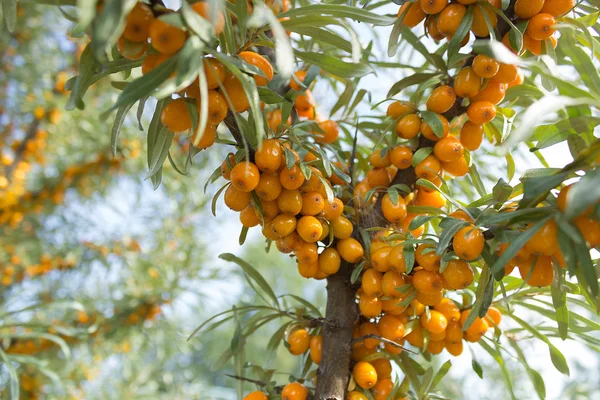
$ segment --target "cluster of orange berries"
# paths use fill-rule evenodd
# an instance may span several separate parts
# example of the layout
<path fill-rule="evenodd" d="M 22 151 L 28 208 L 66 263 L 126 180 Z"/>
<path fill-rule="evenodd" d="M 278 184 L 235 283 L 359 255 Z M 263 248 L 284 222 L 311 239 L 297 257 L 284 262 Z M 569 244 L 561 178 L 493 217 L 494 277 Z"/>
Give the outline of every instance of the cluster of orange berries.
<path fill-rule="evenodd" d="M 54 258 L 44 253 L 40 258 L 39 263 L 35 264 L 25 265 L 17 254 L 12 254 L 6 264 L 0 264 L 0 282 L 4 287 L 9 286 L 14 283 L 22 281 L 25 277 L 32 278 L 47 274 L 54 270 L 64 270 L 73 268 L 75 264 L 74 260 L 70 258 L 54 257 Z"/>
<path fill-rule="evenodd" d="M 3 350 L 8 354 L 32 355 L 43 352 L 57 349 L 59 346 L 56 342 L 45 338 L 23 339 L 18 338 L 11 341 L 10 345 Z M 74 343 L 78 340 L 76 337 L 59 334 L 51 328 L 48 333 L 50 333 L 58 336 L 67 343 Z M 28 329 L 24 329 L 24 333 L 27 333 Z"/>
<path fill-rule="evenodd" d="M 305 386 L 298 382 L 291 382 L 283 387 L 281 394 L 281 400 L 307 400 L 309 395 L 309 391 Z M 255 391 L 246 395 L 242 400 L 269 400 L 269 395 L 261 391 Z"/>
<path fill-rule="evenodd" d="M 500 9 L 502 5 L 500 0 L 489 0 L 485 3 L 479 3 L 475 0 L 458 0 L 452 3 L 445 0 L 419 0 L 403 4 L 398 11 L 398 17 L 402 18 L 402 24 L 412 28 L 424 21 L 427 33 L 434 40 L 439 41 L 444 39 L 451 40 L 457 31 L 470 8 L 472 8 L 473 16 L 470 31 L 477 37 L 490 37 L 490 28 L 495 29 L 498 23 L 498 17 L 493 8 Z M 516 0 L 514 7 L 514 13 L 520 20 L 527 21 L 527 27 L 523 36 L 523 45 L 521 49 L 514 49 L 520 54 L 527 50 L 536 55 L 542 55 L 542 42 L 547 39 L 552 40 L 552 45 L 556 48 L 556 39 L 552 36 L 555 31 L 555 18 L 563 15 L 570 11 L 577 3 L 573 0 Z M 501 39 L 507 46 L 511 47 L 508 33 Z M 470 38 L 470 32 L 462 39 L 461 46 L 466 45 Z"/>

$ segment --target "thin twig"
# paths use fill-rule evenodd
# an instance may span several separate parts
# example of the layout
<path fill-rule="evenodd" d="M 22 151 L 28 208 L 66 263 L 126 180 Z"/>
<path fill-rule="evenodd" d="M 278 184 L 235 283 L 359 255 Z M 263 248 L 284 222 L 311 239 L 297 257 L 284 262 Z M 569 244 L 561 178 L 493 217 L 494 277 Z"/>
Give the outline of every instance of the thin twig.
<path fill-rule="evenodd" d="M 356 338 L 352 340 L 352 344 L 357 343 L 367 339 L 376 339 L 382 342 L 402 349 L 405 351 L 415 354 L 417 354 L 417 353 L 393 341 L 377 335 L 373 334 L 369 334 Z"/>
<path fill-rule="evenodd" d="M 262 387 L 264 387 L 268 384 L 267 383 L 260 381 L 247 378 L 240 376 L 228 374 L 226 373 L 225 375 L 231 378 L 239 380 L 248 382 L 253 383 Z"/>
<path fill-rule="evenodd" d="M 15 151 L 14 159 L 11 165 L 7 166 L 5 173 L 5 175 L 10 182 L 14 168 L 15 168 L 22 159 L 28 142 L 33 139 L 36 135 L 41 121 L 36 118 L 31 124 L 27 132 L 25 137 L 22 141 L 19 146 Z"/>

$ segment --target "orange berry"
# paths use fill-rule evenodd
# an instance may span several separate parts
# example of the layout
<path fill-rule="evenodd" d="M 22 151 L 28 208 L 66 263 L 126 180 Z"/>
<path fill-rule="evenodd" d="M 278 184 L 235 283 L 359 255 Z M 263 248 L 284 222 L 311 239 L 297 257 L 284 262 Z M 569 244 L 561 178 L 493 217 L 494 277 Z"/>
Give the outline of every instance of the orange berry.
<path fill-rule="evenodd" d="M 251 196 L 249 192 L 244 192 L 237 189 L 232 185 L 230 185 L 225 192 L 224 199 L 225 204 L 231 209 L 238 212 L 244 209 L 250 204 Z"/>
<path fill-rule="evenodd" d="M 447 326 L 448 322 L 445 316 L 441 312 L 433 310 L 430 310 L 428 315 L 424 312 L 420 317 L 420 322 L 422 327 L 427 331 L 435 334 L 444 332 Z"/>
<path fill-rule="evenodd" d="M 424 345 L 424 334 L 423 329 L 420 325 L 416 325 L 410 333 L 405 336 L 406 341 L 407 341 L 413 346 L 418 348 L 422 348 Z"/>
<path fill-rule="evenodd" d="M 268 201 L 260 199 L 259 202 L 260 202 L 264 218 L 267 220 L 271 220 L 277 216 L 280 212 L 279 208 L 276 201 Z"/>
<path fill-rule="evenodd" d="M 344 400 L 368 400 L 368 398 L 364 395 L 361 393 L 357 391 L 347 392 L 346 399 Z"/>
<path fill-rule="evenodd" d="M 182 48 L 187 38 L 187 34 L 182 30 L 163 21 L 163 20 L 156 18 L 151 23 L 149 27 L 149 38 L 150 36 L 152 46 L 161 53 L 170 55 L 175 53 Z"/>
<path fill-rule="evenodd" d="M 219 91 L 215 90 L 209 90 L 208 93 L 208 122 L 213 125 L 217 125 L 224 120 L 226 116 L 228 111 L 228 107 L 227 102 L 225 98 Z M 200 97 L 197 97 L 196 101 L 196 105 L 199 111 L 200 109 Z"/>
<path fill-rule="evenodd" d="M 258 185 L 260 178 L 260 173 L 256 165 L 250 162 L 244 161 L 235 165 L 231 172 L 231 181 L 233 186 L 238 190 L 245 192 L 250 192 L 255 189 Z"/>
<path fill-rule="evenodd" d="M 550 285 L 554 279 L 554 270 L 552 264 L 552 257 L 548 256 L 538 256 L 535 261 L 535 263 L 525 263 L 521 265 L 518 265 L 519 272 L 522 279 L 531 286 L 541 287 Z"/>
<path fill-rule="evenodd" d="M 454 356 L 459 356 L 463 351 L 463 342 L 461 341 L 458 341 L 454 342 L 446 342 L 445 347 L 448 352 L 449 353 Z"/>
<path fill-rule="evenodd" d="M 458 160 L 450 162 L 446 162 L 442 163 L 442 167 L 444 171 L 454 176 L 458 177 L 466 175 L 469 171 L 468 165 L 464 156 L 458 159 Z"/>
<path fill-rule="evenodd" d="M 386 187 L 390 185 L 391 181 L 388 170 L 384 168 L 372 168 L 367 174 L 367 179 L 369 186 L 373 188 L 383 186 L 381 187 Z"/>
<path fill-rule="evenodd" d="M 241 223 L 244 227 L 253 227 L 259 225 L 261 222 L 261 218 L 259 214 L 254 205 L 250 204 L 240 212 L 239 218 Z"/>
<path fill-rule="evenodd" d="M 362 246 L 356 239 L 352 238 L 347 238 L 338 240 L 336 247 L 342 259 L 350 263 L 355 263 L 364 256 L 364 250 Z"/>
<path fill-rule="evenodd" d="M 298 329 L 289 334 L 288 341 L 289 345 L 288 350 L 292 355 L 299 355 L 304 353 L 308 350 L 310 342 L 310 335 L 306 329 Z"/>
<path fill-rule="evenodd" d="M 280 239 L 292 233 L 296 228 L 297 222 L 295 216 L 287 214 L 280 214 L 272 220 L 271 224 L 273 231 L 277 234 Z"/>
<path fill-rule="evenodd" d="M 528 252 L 534 255 L 539 255 L 550 256 L 559 248 L 557 234 L 558 236 L 558 229 L 554 220 L 550 220 L 540 228 L 527 242 L 525 246 Z"/>
<path fill-rule="evenodd" d="M 295 255 L 300 263 L 313 264 L 318 263 L 318 257 L 319 257 L 317 244 L 313 243 L 309 243 L 301 241 L 300 245 L 294 250 Z"/>
<path fill-rule="evenodd" d="M 471 31 L 478 37 L 486 37 L 490 35 L 490 28 L 495 29 L 498 23 L 497 15 L 493 10 L 485 9 L 477 4 L 473 9 L 473 21 L 471 27 Z"/>
<path fill-rule="evenodd" d="M 277 205 L 280 211 L 287 214 L 294 215 L 299 214 L 302 208 L 302 193 L 298 190 L 291 190 L 283 189 L 280 194 L 277 198 Z"/>
<path fill-rule="evenodd" d="M 476 73 L 472 67 L 463 67 L 458 73 L 455 78 L 454 84 L 454 88 L 456 95 L 465 98 L 469 98 L 473 97 L 478 94 L 481 88 L 481 77 Z"/>
<path fill-rule="evenodd" d="M 373 366 L 375 369 L 377 373 L 378 379 L 382 379 L 389 378 L 391 377 L 392 369 L 392 367 L 390 361 L 386 358 L 381 357 L 374 360 L 370 362 Z"/>
<path fill-rule="evenodd" d="M 487 313 L 485 318 L 494 323 L 492 324 L 498 326 L 500 323 L 502 318 L 502 314 L 500 310 L 493 306 L 489 306 Z"/>
<path fill-rule="evenodd" d="M 469 223 L 473 223 L 473 221 L 471 217 L 464 211 L 460 209 L 459 209 L 449 214 L 449 217 L 462 220 Z"/>
<path fill-rule="evenodd" d="M 371 266 L 376 270 L 381 272 L 385 272 L 391 269 L 391 266 L 389 265 L 388 258 L 392 248 L 391 246 L 383 246 L 372 253 L 371 258 Z"/>
<path fill-rule="evenodd" d="M 381 314 L 382 310 L 382 302 L 378 297 L 366 295 L 364 293 L 359 296 L 359 308 L 361 315 L 367 318 L 376 318 Z"/>
<path fill-rule="evenodd" d="M 474 274 L 473 270 L 467 262 L 460 260 L 450 260 L 447 265 L 442 274 L 446 288 L 454 290 L 464 289 L 470 286 L 473 282 L 474 278 Z"/>
<path fill-rule="evenodd" d="M 205 57 L 203 61 L 203 66 L 206 77 L 208 89 L 217 89 L 224 81 L 227 75 L 227 72 L 225 67 L 221 62 L 214 58 L 210 57 Z"/>
<path fill-rule="evenodd" d="M 279 178 L 277 174 L 264 173 L 260 175 L 259 181 L 257 185 L 254 190 L 258 197 L 262 200 L 269 201 L 273 201 L 277 199 L 282 191 L 282 187 L 279 181 Z"/>
<path fill-rule="evenodd" d="M 400 342 L 404 337 L 405 332 L 403 323 L 396 317 L 391 315 L 383 315 L 378 322 L 378 328 L 383 338 L 396 342 Z"/>
<path fill-rule="evenodd" d="M 420 266 L 424 269 L 430 271 L 439 271 L 441 256 L 436 255 L 435 246 L 431 244 L 421 244 L 417 246 L 415 253 L 415 259 Z"/>
<path fill-rule="evenodd" d="M 224 179 L 229 180 L 230 180 L 231 169 L 236 163 L 235 156 L 233 153 L 229 153 L 227 156 L 226 160 L 223 161 L 221 165 L 221 174 Z"/>
<path fill-rule="evenodd" d="M 514 7 L 514 11 L 515 15 L 522 19 L 529 19 L 537 14 L 541 12 L 545 2 L 544 0 L 516 0 Z"/>
<path fill-rule="evenodd" d="M 335 198 L 333 202 L 329 203 L 325 198 L 324 202 L 324 206 L 321 215 L 324 218 L 329 221 L 331 221 L 341 216 L 343 212 L 344 208 L 344 204 L 339 198 Z"/>
<path fill-rule="evenodd" d="M 426 29 L 427 32 L 430 37 L 437 42 L 438 42 L 445 38 L 445 37 L 438 29 L 436 16 L 432 15 L 428 16 L 425 23 Z"/>
<path fill-rule="evenodd" d="M 415 110 L 414 106 L 410 103 L 405 102 L 401 101 L 394 101 L 387 107 L 386 115 L 396 119 L 410 112 L 414 112 Z"/>
<path fill-rule="evenodd" d="M 468 335 L 476 335 L 480 336 L 484 335 L 487 330 L 489 326 L 486 320 L 479 317 L 476 317 L 471 325 L 464 333 Z M 469 310 L 465 310 L 461 312 L 460 323 L 463 327 L 471 311 L 470 308 Z"/>
<path fill-rule="evenodd" d="M 462 329 L 462 325 L 460 321 L 461 313 L 456 306 L 456 311 L 452 310 L 452 320 L 450 320 L 447 315 L 446 317 L 448 320 L 448 325 L 446 329 L 446 333 L 445 340 L 448 341 L 461 341 L 464 335 Z M 441 304 L 433 307 L 435 308 L 438 306 L 443 304 L 443 302 L 439 303 Z"/>
<path fill-rule="evenodd" d="M 485 242 L 484 236 L 480 229 L 472 226 L 465 226 L 458 231 L 454 236 L 453 243 L 454 252 L 463 259 L 469 261 L 478 258 L 483 250 Z"/>
<path fill-rule="evenodd" d="M 264 172 L 273 173 L 279 170 L 281 164 L 283 151 L 282 151 L 280 143 L 274 139 L 268 139 L 263 141 L 260 147 L 255 154 L 255 162 L 257 166 L 260 170 Z"/>
<path fill-rule="evenodd" d="M 438 177 L 442 170 L 440 162 L 435 156 L 429 155 L 420 163 L 415 167 L 415 173 L 418 178 L 426 179 L 431 181 Z"/>
<path fill-rule="evenodd" d="M 467 114 L 470 121 L 476 124 L 482 125 L 486 123 L 490 122 L 495 118 L 496 114 L 496 106 L 492 103 L 488 101 L 477 101 L 470 104 L 467 110 Z"/>
<path fill-rule="evenodd" d="M 438 304 L 434 305 L 434 310 L 438 311 L 444 315 L 449 323 L 449 324 L 454 321 L 458 321 L 460 318 L 460 311 L 458 307 L 454 301 L 448 298 L 444 298 Z M 448 324 L 448 329 L 450 326 Z"/>
<path fill-rule="evenodd" d="M 388 265 L 400 273 L 404 273 L 406 270 L 406 266 L 403 251 L 403 246 L 399 245 L 393 247 L 388 256 Z"/>
<path fill-rule="evenodd" d="M 386 151 L 385 155 L 382 155 L 382 149 L 374 151 L 370 156 L 369 159 L 370 164 L 374 167 L 381 168 L 389 167 L 391 165 L 390 156 L 390 151 Z"/>
<path fill-rule="evenodd" d="M 409 147 L 403 146 L 396 146 L 388 152 L 391 163 L 397 168 L 402 170 L 409 168 L 412 164 L 413 152 Z"/>
<path fill-rule="evenodd" d="M 223 85 L 223 91 L 227 94 L 227 98 L 231 103 L 232 110 L 239 113 L 246 111 L 250 106 L 250 104 L 243 87 L 240 81 L 232 74 L 228 73 L 225 78 Z"/>
<path fill-rule="evenodd" d="M 268 395 L 260 391 L 255 391 L 250 393 L 243 398 L 243 400 L 268 400 Z"/>
<path fill-rule="evenodd" d="M 324 206 L 324 200 L 322 195 L 316 192 L 310 192 L 302 195 L 302 204 L 301 213 L 304 215 L 308 215 L 313 216 L 319 214 L 323 210 Z"/>
<path fill-rule="evenodd" d="M 365 322 L 360 325 L 359 331 L 361 336 L 372 335 L 381 336 L 380 332 L 378 328 L 374 323 L 370 322 Z M 379 345 L 380 341 L 374 338 L 368 338 L 362 341 L 363 346 L 369 349 L 374 349 Z"/>
<path fill-rule="evenodd" d="M 456 95 L 453 88 L 447 85 L 442 85 L 433 90 L 427 101 L 426 105 L 428 110 L 440 114 L 442 114 L 449 110 L 453 106 L 456 101 Z"/>
<path fill-rule="evenodd" d="M 361 282 L 361 287 L 366 295 L 371 296 L 381 296 L 383 292 L 382 285 L 382 281 L 383 277 L 382 273 L 372 268 L 368 268 L 364 273 Z"/>
<path fill-rule="evenodd" d="M 403 276 L 398 272 L 394 270 L 388 270 L 383 276 L 381 284 L 383 293 L 383 295 L 392 298 L 397 297 L 401 297 L 403 294 L 396 290 L 399 286 L 400 287 L 405 284 Z"/>
<path fill-rule="evenodd" d="M 273 79 L 274 73 L 273 68 L 269 61 L 265 58 L 259 54 L 251 51 L 244 51 L 238 54 L 243 61 L 256 67 L 263 72 L 264 76 L 258 75 L 254 75 L 254 79 L 257 86 L 264 86 Z"/>
<path fill-rule="evenodd" d="M 117 49 L 119 53 L 125 58 L 131 60 L 137 60 L 142 58 L 146 52 L 148 46 L 146 42 L 132 42 L 128 40 L 122 36 L 117 43 Z"/>
<path fill-rule="evenodd" d="M 448 1 L 444 0 L 419 0 L 419 4 L 420 4 L 422 10 L 427 14 L 437 14 L 441 12 L 446 6 Z"/>
<path fill-rule="evenodd" d="M 318 219 L 312 216 L 306 215 L 298 219 L 296 228 L 297 232 L 301 238 L 307 242 L 312 243 L 317 242 L 321 238 L 323 230 L 322 226 Z"/>
<path fill-rule="evenodd" d="M 463 155 L 464 151 L 463 145 L 461 143 L 458 139 L 452 136 L 447 137 L 442 139 L 435 144 L 434 149 L 434 154 L 440 161 L 444 162 L 448 162 L 455 161 Z"/>
<path fill-rule="evenodd" d="M 301 70 L 296 72 L 295 71 L 294 75 L 298 81 L 302 82 L 305 80 L 306 76 L 306 71 Z M 296 90 L 301 91 L 302 89 L 298 83 L 293 79 L 290 79 L 290 88 Z"/>
<path fill-rule="evenodd" d="M 331 220 L 331 224 L 333 231 L 335 237 L 339 239 L 346 239 L 350 237 L 353 231 L 353 226 L 352 222 L 342 215 L 337 218 Z"/>
<path fill-rule="evenodd" d="M 534 16 L 530 19 L 525 32 L 528 35 L 533 39 L 538 40 L 543 40 L 547 39 L 552 36 L 555 31 L 554 25 L 556 24 L 556 20 L 552 15 L 545 13 L 539 13 Z"/>
<path fill-rule="evenodd" d="M 382 199 L 382 212 L 385 218 L 390 222 L 394 223 L 398 222 L 402 220 L 406 217 L 407 213 L 407 209 L 406 204 L 403 198 L 398 195 L 395 204 L 391 197 L 387 192 Z"/>
<path fill-rule="evenodd" d="M 368 362 L 361 361 L 356 363 L 353 369 L 353 375 L 354 379 L 358 386 L 364 389 L 368 389 L 374 386 L 377 382 L 378 377 L 375 368 Z"/>
<path fill-rule="evenodd" d="M 443 292 L 444 291 L 440 290 L 434 293 L 425 293 L 418 291 L 417 291 L 415 299 L 425 306 L 434 306 L 442 301 L 443 297 Z"/>
<path fill-rule="evenodd" d="M 331 247 L 326 249 L 320 254 L 318 258 L 319 268 L 322 272 L 328 275 L 334 274 L 339 270 L 341 263 L 341 258 L 337 250 Z"/>
<path fill-rule="evenodd" d="M 173 133 L 180 133 L 189 130 L 192 126 L 191 116 L 190 115 L 184 98 L 180 98 L 171 101 L 161 110 L 161 123 Z"/>
<path fill-rule="evenodd" d="M 499 64 L 493 59 L 483 54 L 479 54 L 474 58 L 472 66 L 473 70 L 479 77 L 484 78 L 490 78 L 494 77 L 497 73 L 499 69 Z"/>
<path fill-rule="evenodd" d="M 305 181 L 305 177 L 302 171 L 298 165 L 294 165 L 291 169 L 283 168 L 280 172 L 280 182 L 285 189 L 292 190 L 299 189 L 303 185 Z"/>
<path fill-rule="evenodd" d="M 398 12 L 398 17 L 402 18 L 402 24 L 406 26 L 411 28 L 416 26 L 425 19 L 426 15 L 421 7 L 419 2 L 408 2 L 403 4 L 400 8 Z"/>
<path fill-rule="evenodd" d="M 144 3 L 138 2 L 126 17 L 126 25 L 122 35 L 128 40 L 134 42 L 146 42 L 149 36 L 149 29 L 151 24 L 154 19 L 154 15 L 150 6 Z"/>
<path fill-rule="evenodd" d="M 207 2 L 196 2 L 191 5 L 192 10 L 196 12 L 199 16 L 208 21 L 212 24 L 214 31 L 215 35 L 219 35 L 224 30 L 225 20 L 223 12 L 219 10 L 217 10 L 214 21 L 213 18 L 214 12 L 210 7 L 211 3 Z"/>
<path fill-rule="evenodd" d="M 575 218 L 574 222 L 580 232 L 590 247 L 596 247 L 600 245 L 600 221 L 584 216 L 579 217 Z"/>
<path fill-rule="evenodd" d="M 472 103 L 476 102 L 485 101 L 491 102 L 493 104 L 499 104 L 504 99 L 507 87 L 507 84 L 502 83 L 492 79 L 488 81 L 485 87 L 475 96 L 471 100 Z"/>
<path fill-rule="evenodd" d="M 395 130 L 398 136 L 405 139 L 410 139 L 418 135 L 421 129 L 421 118 L 416 114 L 408 114 L 401 118 L 396 124 Z"/>
<path fill-rule="evenodd" d="M 442 278 L 440 274 L 436 272 L 424 270 L 418 270 L 413 276 L 413 284 L 417 290 L 426 294 L 435 294 L 442 290 L 443 286 Z"/>
<path fill-rule="evenodd" d="M 301 384 L 297 382 L 293 382 L 286 385 L 281 392 L 281 396 L 282 400 L 307 400 L 309 393 L 307 388 Z"/>
<path fill-rule="evenodd" d="M 318 124 L 320 128 L 325 132 L 323 133 L 315 131 L 315 141 L 319 143 L 326 143 L 330 144 L 335 142 L 338 138 L 339 134 L 339 128 L 336 122 L 331 120 L 325 120 Z"/>
<path fill-rule="evenodd" d="M 454 3 L 450 3 L 439 13 L 437 21 L 437 27 L 440 33 L 447 37 L 454 35 L 458 28 L 465 15 L 467 10 L 465 6 L 461 4 Z M 460 96 L 458 92 L 455 93 Z M 456 92 L 456 85 L 455 90 Z"/>
<path fill-rule="evenodd" d="M 449 135 L 450 129 L 449 123 L 447 119 L 441 114 L 437 114 L 438 119 L 442 122 L 442 129 L 441 136 L 437 136 L 427 122 L 424 119 L 421 124 L 421 131 L 422 135 L 428 139 L 433 141 L 437 141 Z"/>
<path fill-rule="evenodd" d="M 311 338 L 309 346 L 311 359 L 315 364 L 319 365 L 322 359 L 322 336 L 320 335 L 313 335 Z"/>
<path fill-rule="evenodd" d="M 509 83 L 514 81 L 518 76 L 519 71 L 517 67 L 513 65 L 509 64 L 500 64 L 499 67 L 498 73 L 494 76 L 493 80 L 503 83 Z"/>
<path fill-rule="evenodd" d="M 427 190 L 419 189 L 416 196 L 415 205 L 420 206 L 425 206 L 437 208 L 443 208 L 446 204 L 446 200 L 444 196 L 440 192 L 436 191 L 431 191 Z"/>
<path fill-rule="evenodd" d="M 546 0 L 543 2 L 543 6 L 540 12 L 549 14 L 555 17 L 561 16 L 565 14 L 575 7 L 577 1 L 573 0 Z"/>

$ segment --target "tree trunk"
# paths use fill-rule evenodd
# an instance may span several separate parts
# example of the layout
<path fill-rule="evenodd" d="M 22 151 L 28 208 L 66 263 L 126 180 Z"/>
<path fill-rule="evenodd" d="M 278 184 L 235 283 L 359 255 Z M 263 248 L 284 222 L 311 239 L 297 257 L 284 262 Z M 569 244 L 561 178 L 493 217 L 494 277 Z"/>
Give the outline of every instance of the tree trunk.
<path fill-rule="evenodd" d="M 349 281 L 354 268 L 353 264 L 342 262 L 340 269 L 337 273 L 327 278 L 327 294 L 326 321 L 323 325 L 322 335 L 323 339 L 323 354 L 317 377 L 317 385 L 315 398 L 319 400 L 344 400 L 345 395 L 349 380 L 349 370 L 351 361 L 352 345 L 352 334 L 355 322 L 358 317 L 357 305 L 355 301 L 355 290 Z"/>

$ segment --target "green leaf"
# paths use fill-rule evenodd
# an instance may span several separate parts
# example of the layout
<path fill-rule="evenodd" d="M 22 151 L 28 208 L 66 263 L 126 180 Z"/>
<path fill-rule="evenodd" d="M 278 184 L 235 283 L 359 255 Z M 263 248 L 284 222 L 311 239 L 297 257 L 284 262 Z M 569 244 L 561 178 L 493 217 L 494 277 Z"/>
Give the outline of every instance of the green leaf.
<path fill-rule="evenodd" d="M 163 167 L 162 166 L 167 157 L 169 150 L 174 138 L 174 134 L 164 127 L 162 127 L 158 133 L 151 152 L 149 147 L 149 170 L 146 176 L 146 180 L 147 179 L 158 173 L 159 169 Z"/>
<path fill-rule="evenodd" d="M 513 191 L 513 189 L 504 179 L 500 178 L 494 187 L 492 191 L 492 196 L 494 201 L 498 206 L 502 206 L 510 197 Z"/>
<path fill-rule="evenodd" d="M 267 295 L 271 300 L 274 306 L 278 309 L 279 307 L 279 303 L 275 294 L 270 286 L 267 282 L 257 270 L 251 265 L 245 261 L 234 255 L 230 253 L 225 253 L 218 256 L 225 261 L 233 262 L 241 267 L 247 280 L 255 282 Z"/>
<path fill-rule="evenodd" d="M 394 84 L 389 90 L 386 96 L 388 98 L 390 98 L 401 92 L 403 90 L 411 86 L 419 84 L 431 78 L 435 77 L 439 77 L 440 75 L 436 73 L 415 73 L 404 78 Z"/>
<path fill-rule="evenodd" d="M 108 47 L 117 42 L 125 24 L 125 18 L 138 1 L 136 0 L 106 0 L 103 4 L 102 10 L 100 14 L 96 16 L 92 25 L 91 40 L 90 44 L 95 58 L 101 62 L 107 60 L 106 51 Z"/>
<path fill-rule="evenodd" d="M 565 216 L 570 219 L 582 214 L 589 207 L 596 204 L 600 201 L 600 179 L 600 168 L 596 168 L 588 172 L 575 184 L 574 184 L 567 194 L 567 206 L 565 212 Z"/>
<path fill-rule="evenodd" d="M 4 16 L 4 20 L 6 24 L 7 30 L 11 33 L 13 33 L 16 26 L 17 18 L 17 0 L 2 0 L 2 13 Z M 11 392 L 12 394 L 12 389 Z"/>
<path fill-rule="evenodd" d="M 441 138 L 443 134 L 444 126 L 442 121 L 437 113 L 429 111 L 421 111 L 421 116 L 425 122 L 429 125 L 435 135 L 439 138 Z"/>
<path fill-rule="evenodd" d="M 466 331 L 472 324 L 477 317 L 481 317 L 482 311 L 485 316 L 485 312 L 489 306 L 489 301 L 487 298 L 489 291 L 490 293 L 489 287 L 492 286 L 492 295 L 494 282 L 493 276 L 490 272 L 490 268 L 484 264 L 478 282 L 475 301 L 467 318 L 462 326 L 462 331 Z"/>
<path fill-rule="evenodd" d="M 487 195 L 487 192 L 475 165 L 473 163 L 469 169 L 469 173 L 475 187 L 479 195 L 483 197 Z"/>
<path fill-rule="evenodd" d="M 447 360 L 440 368 L 434 377 L 432 382 L 428 389 L 427 388 L 427 392 L 430 392 L 434 390 L 437 386 L 443 379 L 451 368 L 452 364 L 450 360 Z"/>
<path fill-rule="evenodd" d="M 436 255 L 441 256 L 448 247 L 453 238 L 458 231 L 464 227 L 470 225 L 465 221 L 449 217 L 443 219 L 440 223 L 440 228 L 443 228 L 442 232 L 439 236 L 439 241 L 436 248 Z"/>
<path fill-rule="evenodd" d="M 19 382 L 18 375 L 8 356 L 4 350 L 0 346 L 0 356 L 2 359 L 5 366 L 8 371 L 10 379 L 10 393 L 12 399 L 20 399 L 20 387 Z"/>
<path fill-rule="evenodd" d="M 117 111 L 113 125 L 111 131 L 111 146 L 113 154 L 116 156 L 117 151 L 118 137 L 122 126 L 129 110 L 132 108 L 133 104 L 127 104 L 129 105 L 124 105 L 120 107 Z"/>
<path fill-rule="evenodd" d="M 349 18 L 353 20 L 363 22 L 377 26 L 388 26 L 394 24 L 397 18 L 377 14 L 355 7 L 345 5 L 323 4 L 317 4 L 294 8 L 284 13 L 278 14 L 278 18 L 284 19 L 288 17 L 292 20 L 299 17 L 309 17 L 329 15 L 339 18 Z"/>
<path fill-rule="evenodd" d="M 413 155 L 412 162 L 412 166 L 415 167 L 420 164 L 423 160 L 433 153 L 433 147 L 422 147 L 417 150 Z"/>
<path fill-rule="evenodd" d="M 474 372 L 478 375 L 480 379 L 483 379 L 483 371 L 482 367 L 479 362 L 474 358 L 476 357 L 472 357 L 472 368 Z"/>
<path fill-rule="evenodd" d="M 567 307 L 566 292 L 563 288 L 564 272 L 557 263 L 553 263 L 555 275 L 557 279 L 557 283 L 551 286 L 551 292 L 552 300 L 556 313 L 556 319 L 558 324 L 558 328 L 560 336 L 563 341 L 567 339 L 569 326 L 569 311 Z"/>
<path fill-rule="evenodd" d="M 364 267 L 365 263 L 365 261 L 362 261 L 353 269 L 350 280 L 352 284 L 356 283 L 357 282 Z"/>
<path fill-rule="evenodd" d="M 562 183 L 567 178 L 568 173 L 553 169 L 545 169 L 533 170 L 529 170 L 530 174 L 526 174 L 521 177 L 521 181 L 523 185 L 524 196 L 519 203 L 519 209 L 530 207 L 534 207 L 546 198 L 550 190 Z"/>
<path fill-rule="evenodd" d="M 372 68 L 367 64 L 363 62 L 353 63 L 343 61 L 337 57 L 327 54 L 312 52 L 305 52 L 297 51 L 296 56 L 305 62 L 309 63 L 318 67 L 327 72 L 340 78 L 348 78 L 361 77 L 370 73 L 373 72 Z"/>
<path fill-rule="evenodd" d="M 454 60 L 460 49 L 460 44 L 461 42 L 469 32 L 473 21 L 474 7 L 468 7 L 467 12 L 462 19 L 458 28 L 450 41 L 448 45 L 448 65 L 454 65 Z M 482 14 L 485 14 L 485 11 L 481 10 Z"/>

